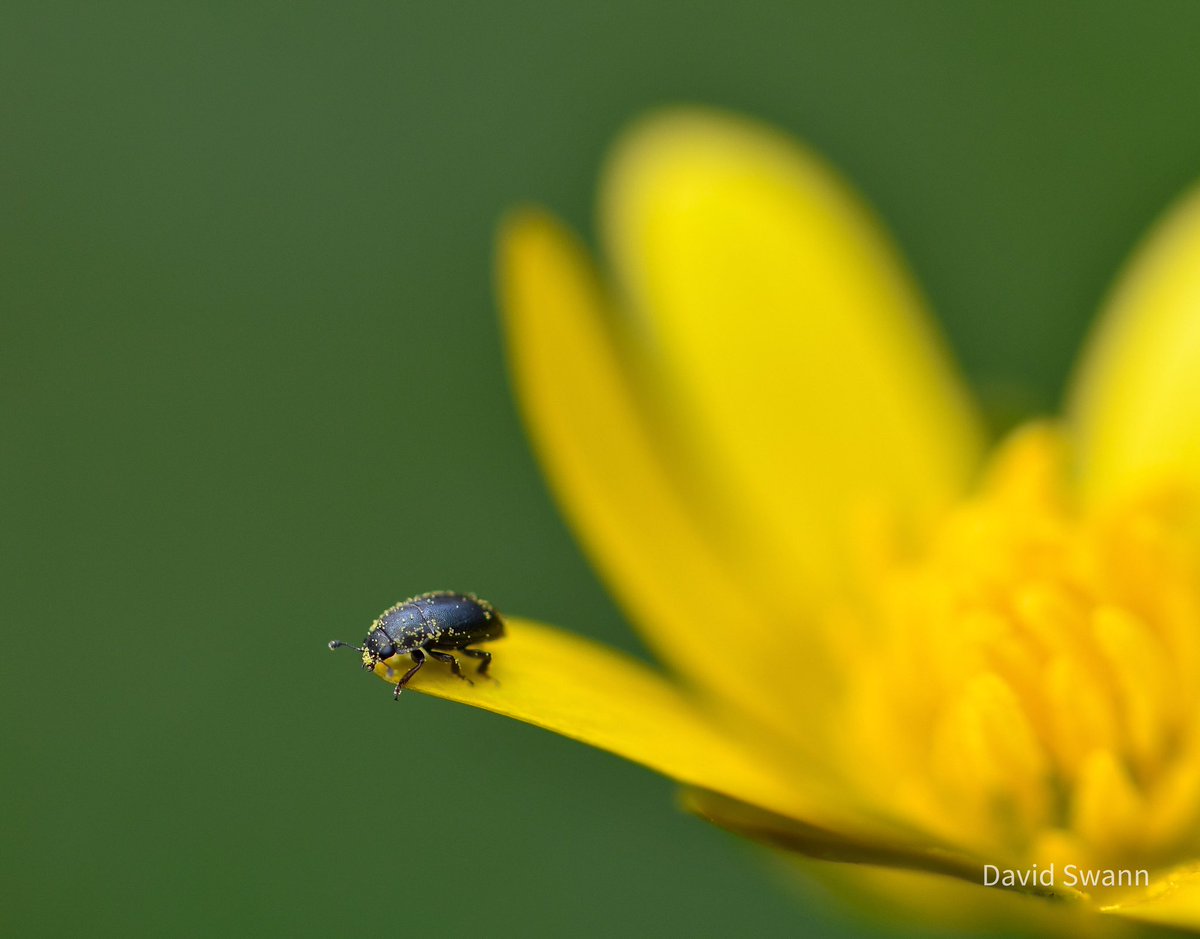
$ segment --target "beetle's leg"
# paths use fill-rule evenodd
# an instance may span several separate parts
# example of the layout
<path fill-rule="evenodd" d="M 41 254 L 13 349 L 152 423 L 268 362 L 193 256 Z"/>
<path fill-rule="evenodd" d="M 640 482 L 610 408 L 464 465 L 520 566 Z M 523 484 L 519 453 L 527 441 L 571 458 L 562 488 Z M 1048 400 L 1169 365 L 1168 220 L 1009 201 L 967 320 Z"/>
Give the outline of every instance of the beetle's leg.
<path fill-rule="evenodd" d="M 448 653 L 438 651 L 430 648 L 426 650 L 430 656 L 438 660 L 449 664 L 453 674 L 463 680 L 473 685 L 475 683 L 464 674 L 458 661 L 454 656 Z"/>
<path fill-rule="evenodd" d="M 492 654 L 484 650 L 468 648 L 464 648 L 461 650 L 464 655 L 482 660 L 477 669 L 477 674 L 489 678 L 494 681 L 494 677 L 487 673 L 492 660 Z"/>
<path fill-rule="evenodd" d="M 409 653 L 414 664 L 401 678 L 395 686 L 394 695 L 396 701 L 410 680 L 421 668 L 425 663 L 425 657 L 423 652 L 419 649 L 414 649 Z"/>

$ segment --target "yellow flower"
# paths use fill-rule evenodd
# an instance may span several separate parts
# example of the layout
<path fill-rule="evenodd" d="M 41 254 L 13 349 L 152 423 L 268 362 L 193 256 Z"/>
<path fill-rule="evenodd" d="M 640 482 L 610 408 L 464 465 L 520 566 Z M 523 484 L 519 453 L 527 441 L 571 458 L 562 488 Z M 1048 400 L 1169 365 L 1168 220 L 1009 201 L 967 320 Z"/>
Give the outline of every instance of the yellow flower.
<path fill-rule="evenodd" d="M 495 654 L 499 684 L 468 685 L 426 668 L 413 687 L 540 725 L 646 765 L 684 784 L 686 805 L 720 825 L 806 856 L 857 864 L 836 869 L 942 906 L 976 910 L 997 902 L 1066 918 L 1078 929 L 1124 917 L 1200 930 L 1200 413 L 1200 196 L 1184 202 L 1153 235 L 1120 283 L 1080 372 L 1064 421 L 1024 426 L 986 457 L 979 418 L 900 262 L 870 214 L 825 163 L 790 139 L 749 121 L 701 110 L 660 114 L 636 126 L 618 145 L 601 188 L 601 234 L 612 280 L 598 278 L 579 243 L 549 216 L 532 210 L 510 220 L 502 233 L 499 279 L 517 393 L 536 449 L 565 514 L 623 607 L 671 672 L 662 674 L 570 634 L 518 619 Z"/>

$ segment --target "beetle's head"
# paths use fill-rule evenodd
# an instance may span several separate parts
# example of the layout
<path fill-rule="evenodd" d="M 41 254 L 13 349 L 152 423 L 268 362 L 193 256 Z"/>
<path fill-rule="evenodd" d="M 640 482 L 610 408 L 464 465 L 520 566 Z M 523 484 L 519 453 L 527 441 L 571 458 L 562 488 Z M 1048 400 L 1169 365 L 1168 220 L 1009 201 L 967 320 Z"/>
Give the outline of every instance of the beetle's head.
<path fill-rule="evenodd" d="M 373 671 L 376 665 L 383 663 L 397 654 L 394 644 L 383 629 L 375 628 L 368 635 L 362 647 L 357 647 L 345 642 L 335 640 L 329 643 L 328 647 L 332 650 L 342 647 L 351 648 L 360 653 L 362 658 L 362 666 L 364 670 Z"/>
<path fill-rule="evenodd" d="M 385 663 L 396 654 L 396 647 L 383 628 L 374 628 L 368 635 L 364 643 L 363 656 L 364 668 L 373 669 L 376 664 Z"/>

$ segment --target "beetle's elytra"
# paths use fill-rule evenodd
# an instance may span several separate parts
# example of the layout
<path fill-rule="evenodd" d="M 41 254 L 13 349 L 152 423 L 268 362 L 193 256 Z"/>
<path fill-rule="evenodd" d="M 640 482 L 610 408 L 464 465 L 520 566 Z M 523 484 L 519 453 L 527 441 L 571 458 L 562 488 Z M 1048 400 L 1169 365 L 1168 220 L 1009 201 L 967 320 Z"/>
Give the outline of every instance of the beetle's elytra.
<path fill-rule="evenodd" d="M 485 678 L 492 659 L 491 653 L 471 646 L 500 638 L 505 634 L 503 621 L 491 604 L 471 594 L 440 591 L 422 594 L 401 602 L 383 612 L 373 623 L 361 648 L 336 640 L 329 643 L 329 648 L 348 647 L 360 652 L 364 669 L 373 671 L 380 663 L 389 669 L 412 663 L 396 685 L 394 695 L 397 700 L 411 678 L 425 665 L 426 655 L 448 664 L 454 675 L 472 684 L 451 649 L 481 661 L 475 672 Z M 407 654 L 408 661 L 401 660 Z"/>

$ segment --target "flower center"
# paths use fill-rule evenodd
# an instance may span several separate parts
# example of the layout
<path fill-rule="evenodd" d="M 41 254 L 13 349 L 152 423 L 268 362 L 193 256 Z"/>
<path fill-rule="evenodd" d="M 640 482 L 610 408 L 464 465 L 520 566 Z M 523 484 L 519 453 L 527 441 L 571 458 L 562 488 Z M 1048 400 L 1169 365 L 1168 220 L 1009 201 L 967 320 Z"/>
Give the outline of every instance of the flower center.
<path fill-rule="evenodd" d="M 899 816 L 975 850 L 1026 862 L 1113 866 L 1165 862 L 1200 839 L 1200 539 L 1186 500 L 1159 484 L 1102 511 L 1077 512 L 1066 496 L 1060 442 L 1047 427 L 1029 427 L 1002 449 L 978 493 L 947 516 L 919 559 L 887 563 L 858 614 L 864 637 L 846 667 L 842 764 L 858 789 Z"/>

